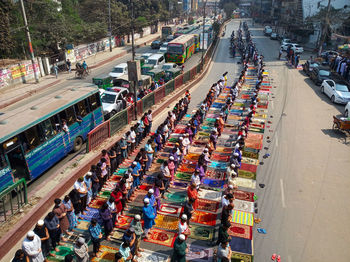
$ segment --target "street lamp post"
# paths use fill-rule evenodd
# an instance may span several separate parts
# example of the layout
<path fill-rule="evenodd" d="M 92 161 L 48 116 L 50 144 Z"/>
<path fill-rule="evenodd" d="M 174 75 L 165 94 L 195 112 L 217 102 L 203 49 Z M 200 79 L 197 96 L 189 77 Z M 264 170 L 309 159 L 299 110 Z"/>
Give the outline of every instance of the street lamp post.
<path fill-rule="evenodd" d="M 22 13 L 24 23 L 25 33 L 26 31 L 26 36 L 28 43 L 30 56 L 33 69 L 35 80 L 37 84 L 39 81 L 39 79 L 36 73 L 37 70 L 36 70 L 34 53 L 31 40 L 29 29 L 26 16 L 25 9 L 24 5 L 23 0 L 20 0 L 21 11 Z"/>
<path fill-rule="evenodd" d="M 109 43 L 109 47 L 111 53 L 112 51 L 112 43 L 111 39 L 112 35 L 111 24 L 111 0 L 108 0 L 108 16 L 109 14 L 108 23 L 109 23 L 108 25 L 108 29 Z"/>
<path fill-rule="evenodd" d="M 202 39 L 202 54 L 201 58 L 202 70 L 204 66 L 204 39 L 205 27 L 205 23 L 206 13 L 205 11 L 207 0 L 204 2 L 203 3 L 203 24 Z"/>

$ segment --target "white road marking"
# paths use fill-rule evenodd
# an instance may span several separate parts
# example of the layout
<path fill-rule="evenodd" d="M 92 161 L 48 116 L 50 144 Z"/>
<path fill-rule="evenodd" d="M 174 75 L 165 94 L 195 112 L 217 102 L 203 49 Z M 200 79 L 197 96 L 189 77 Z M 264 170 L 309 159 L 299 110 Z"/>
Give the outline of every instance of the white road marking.
<path fill-rule="evenodd" d="M 284 180 L 280 179 L 281 193 L 282 207 L 285 208 L 286 208 L 285 200 L 284 189 L 283 185 L 283 181 Z"/>
<path fill-rule="evenodd" d="M 292 259 L 290 255 L 288 255 L 287 259 L 288 257 L 288 262 L 292 262 Z"/>
<path fill-rule="evenodd" d="M 276 147 L 278 147 L 278 134 L 276 130 L 275 135 L 275 141 L 276 145 L 275 143 Z"/>

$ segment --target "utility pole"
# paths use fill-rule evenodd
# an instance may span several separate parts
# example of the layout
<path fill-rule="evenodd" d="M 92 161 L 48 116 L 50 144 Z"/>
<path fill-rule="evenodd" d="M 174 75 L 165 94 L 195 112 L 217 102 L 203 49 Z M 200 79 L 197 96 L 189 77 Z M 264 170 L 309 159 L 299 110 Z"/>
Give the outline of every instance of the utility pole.
<path fill-rule="evenodd" d="M 25 9 L 24 5 L 23 0 L 20 0 L 21 10 L 23 18 L 25 31 L 26 32 L 26 36 L 28 43 L 29 51 L 31 59 L 33 70 L 36 84 L 37 83 L 39 83 L 39 79 L 36 73 L 35 60 L 34 53 L 31 40 L 29 29 L 26 16 Z"/>
<path fill-rule="evenodd" d="M 204 64 L 204 41 L 205 25 L 206 13 L 205 11 L 207 0 L 204 2 L 203 3 L 203 24 L 202 39 L 203 37 L 202 42 L 202 53 L 201 60 L 202 68 L 203 70 Z"/>
<path fill-rule="evenodd" d="M 319 46 L 319 50 L 318 55 L 321 55 L 323 47 L 324 42 L 326 37 L 328 26 L 329 28 L 329 15 L 331 4 L 331 0 L 328 0 L 327 12 L 326 13 L 324 24 L 322 31 L 321 40 L 320 38 Z"/>
<path fill-rule="evenodd" d="M 130 0 L 131 8 L 131 16 L 132 34 L 132 60 L 133 62 L 135 58 L 135 54 L 134 37 L 135 26 L 134 9 L 134 2 L 131 0 Z M 137 86 L 138 82 L 134 80 L 133 83 L 134 101 L 134 120 L 137 120 Z"/>
<path fill-rule="evenodd" d="M 112 38 L 111 22 L 111 0 L 109 0 L 108 3 L 108 14 L 109 16 L 108 21 L 109 19 L 108 24 L 109 22 L 108 28 L 109 44 L 109 48 L 111 53 L 112 51 L 112 43 L 111 36 Z"/>

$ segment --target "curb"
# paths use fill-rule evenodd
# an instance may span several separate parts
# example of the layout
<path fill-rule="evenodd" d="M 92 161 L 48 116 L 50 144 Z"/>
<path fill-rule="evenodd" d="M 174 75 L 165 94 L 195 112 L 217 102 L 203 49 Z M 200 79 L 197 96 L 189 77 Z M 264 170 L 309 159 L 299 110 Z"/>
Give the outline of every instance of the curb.
<path fill-rule="evenodd" d="M 101 154 L 99 153 L 100 149 L 95 149 L 96 154 L 85 160 L 77 170 L 72 170 L 72 175 L 67 177 L 62 181 L 60 182 L 61 186 L 56 188 L 37 203 L 35 207 L 29 212 L 9 231 L 0 239 L 0 249 L 6 250 L 10 251 L 12 247 L 16 245 L 23 237 L 34 226 L 38 220 L 42 218 L 53 205 L 54 199 L 60 197 L 70 189 L 78 178 L 90 170 L 90 166 L 98 161 Z M 220 40 L 219 36 L 211 56 L 201 73 L 189 83 L 178 89 L 178 93 L 163 101 L 161 105 L 154 110 L 154 117 L 158 115 L 171 103 L 183 95 L 184 90 L 194 87 L 204 76 L 208 72 Z M 107 149 L 110 149 L 121 137 L 121 135 L 117 135 L 113 140 L 109 141 L 109 145 Z M 0 259 L 2 259 L 6 254 L 1 252 Z"/>

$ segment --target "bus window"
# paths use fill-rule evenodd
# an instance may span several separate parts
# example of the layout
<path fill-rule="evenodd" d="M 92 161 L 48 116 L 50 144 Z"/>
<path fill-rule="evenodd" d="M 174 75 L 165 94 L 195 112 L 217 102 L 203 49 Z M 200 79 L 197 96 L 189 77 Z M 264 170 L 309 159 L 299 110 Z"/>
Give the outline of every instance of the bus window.
<path fill-rule="evenodd" d="M 28 129 L 29 130 L 24 131 L 24 136 L 26 141 L 27 151 L 32 150 L 38 146 L 39 144 L 40 146 L 40 136 L 39 131 L 37 126 L 35 126 Z"/>
<path fill-rule="evenodd" d="M 62 130 L 59 118 L 59 115 L 58 114 L 53 116 L 50 119 L 50 120 L 54 129 L 54 133 L 55 135 L 61 131 Z"/>
<path fill-rule="evenodd" d="M 7 167 L 7 163 L 5 158 L 3 154 L 0 154 L 0 170 L 6 167 Z"/>
<path fill-rule="evenodd" d="M 66 121 L 67 119 L 67 125 L 69 126 L 76 122 L 76 118 L 75 114 L 74 109 L 73 107 L 70 107 L 65 110 L 67 115 Z"/>
<path fill-rule="evenodd" d="M 56 133 L 53 125 L 51 119 L 48 119 L 44 121 L 40 123 L 40 124 L 42 131 L 44 139 L 47 140 L 53 137 Z"/>
<path fill-rule="evenodd" d="M 75 105 L 75 111 L 77 115 L 78 118 L 78 116 L 82 117 L 85 117 L 88 113 L 88 108 L 86 102 L 86 100 L 83 100 L 81 101 Z"/>
<path fill-rule="evenodd" d="M 91 96 L 90 95 L 89 100 L 91 108 L 92 112 L 93 111 L 100 107 L 100 99 L 96 96 L 99 96 L 99 94 L 95 94 Z"/>

